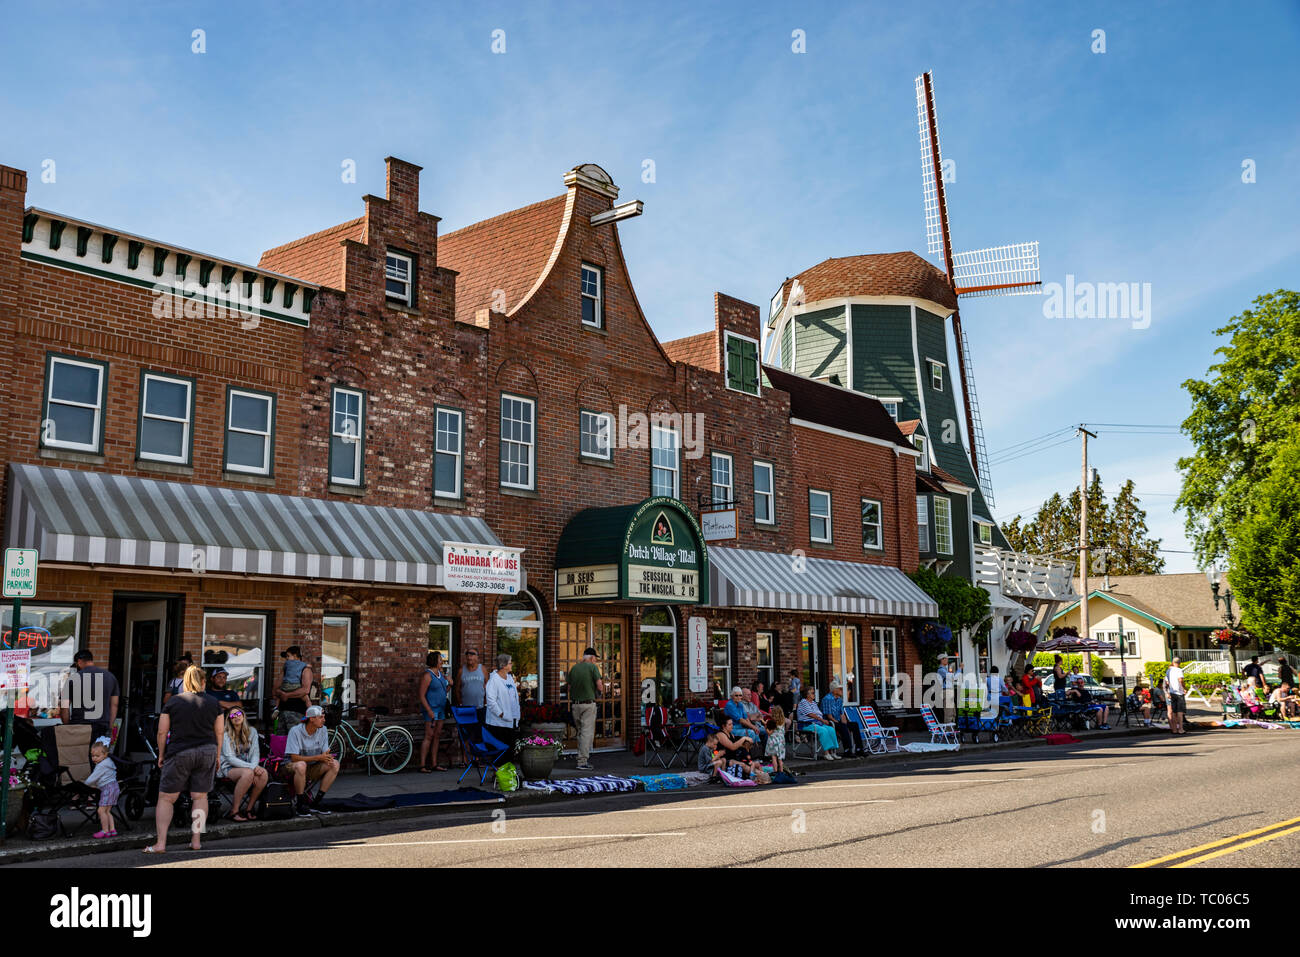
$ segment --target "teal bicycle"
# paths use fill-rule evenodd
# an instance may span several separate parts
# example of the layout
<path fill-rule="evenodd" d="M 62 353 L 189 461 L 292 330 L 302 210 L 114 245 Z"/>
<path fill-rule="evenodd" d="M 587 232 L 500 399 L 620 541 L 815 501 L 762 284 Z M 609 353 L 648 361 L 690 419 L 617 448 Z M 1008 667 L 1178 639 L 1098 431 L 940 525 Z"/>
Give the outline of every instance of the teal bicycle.
<path fill-rule="evenodd" d="M 359 758 L 366 758 L 368 775 L 375 769 L 384 774 L 394 774 L 404 769 L 411 759 L 414 749 L 413 737 L 405 728 L 394 725 L 380 727 L 379 718 L 388 714 L 388 709 L 383 707 L 367 708 L 371 715 L 369 730 L 363 735 L 360 729 L 345 718 L 329 734 L 329 753 L 341 764 L 350 749 Z M 364 706 L 352 705 L 343 714 L 353 713 Z"/>

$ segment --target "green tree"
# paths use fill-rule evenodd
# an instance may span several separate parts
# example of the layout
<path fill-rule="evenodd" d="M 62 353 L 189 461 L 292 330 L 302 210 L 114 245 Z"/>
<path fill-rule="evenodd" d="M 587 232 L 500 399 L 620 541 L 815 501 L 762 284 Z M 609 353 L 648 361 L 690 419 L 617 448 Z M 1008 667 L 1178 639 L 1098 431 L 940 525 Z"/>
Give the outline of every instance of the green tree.
<path fill-rule="evenodd" d="M 1229 342 L 1215 350 L 1222 360 L 1211 365 L 1205 380 L 1189 379 L 1182 384 L 1192 399 L 1192 411 L 1181 427 L 1197 448 L 1193 455 L 1178 460 L 1184 483 L 1175 507 L 1186 512 L 1186 532 L 1203 567 L 1229 556 L 1236 528 L 1248 518 L 1258 487 L 1270 474 L 1279 447 L 1300 420 L 1300 292 L 1281 290 L 1254 299 L 1254 307 L 1233 318 L 1215 334 L 1232 336 Z"/>
<path fill-rule="evenodd" d="M 971 629 L 975 643 L 984 646 L 991 632 L 990 593 L 959 577 L 940 576 L 928 568 L 920 568 L 909 576 L 920 589 L 936 601 L 939 612 L 938 621 L 952 629 L 955 638 L 962 629 Z M 937 651 L 922 652 L 922 665 L 927 674 L 937 669 Z"/>
<path fill-rule="evenodd" d="M 1105 567 L 1110 574 L 1154 574 L 1163 571 L 1164 561 L 1159 555 L 1160 540 L 1150 538 L 1146 522 L 1146 512 L 1141 508 L 1132 479 L 1126 482 L 1113 503 L 1107 501 L 1099 472 L 1089 485 L 1088 538 L 1092 550 L 1106 548 Z M 1018 516 L 1002 528 L 1012 549 L 1031 553 L 1065 555 L 1077 549 L 1080 523 L 1080 493 L 1076 488 L 1066 496 L 1056 493 L 1044 502 L 1030 522 L 1022 524 Z"/>
<path fill-rule="evenodd" d="M 1250 512 L 1232 528 L 1230 580 L 1235 598 L 1240 605 L 1242 624 L 1258 637 L 1293 652 L 1300 649 L 1300 432 L 1274 450 L 1269 476 L 1252 490 Z"/>

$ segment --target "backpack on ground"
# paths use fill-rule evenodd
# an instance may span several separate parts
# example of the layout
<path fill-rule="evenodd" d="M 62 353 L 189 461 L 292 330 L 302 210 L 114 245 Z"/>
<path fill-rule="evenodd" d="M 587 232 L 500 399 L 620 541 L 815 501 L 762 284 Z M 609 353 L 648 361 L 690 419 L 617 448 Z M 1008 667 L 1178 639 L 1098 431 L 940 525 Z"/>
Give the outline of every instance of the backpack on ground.
<path fill-rule="evenodd" d="M 288 785 L 282 782 L 272 781 L 267 784 L 262 795 L 263 807 L 260 817 L 267 820 L 281 820 L 290 818 L 294 816 L 294 806 L 292 793 Z"/>

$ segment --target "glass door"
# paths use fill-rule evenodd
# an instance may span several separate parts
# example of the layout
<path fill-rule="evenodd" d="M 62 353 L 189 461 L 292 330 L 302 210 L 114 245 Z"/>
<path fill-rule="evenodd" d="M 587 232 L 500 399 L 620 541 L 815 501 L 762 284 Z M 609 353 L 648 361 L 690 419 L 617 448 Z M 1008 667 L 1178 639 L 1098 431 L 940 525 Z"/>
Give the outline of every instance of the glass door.
<path fill-rule="evenodd" d="M 814 625 L 803 625 L 801 635 L 801 646 L 800 675 L 802 682 L 801 695 L 803 690 L 812 687 L 817 689 L 819 699 L 821 694 L 818 647 L 818 627 Z"/>
<path fill-rule="evenodd" d="M 624 645 L 624 623 L 622 618 L 609 619 L 593 619 L 592 627 L 593 645 L 599 656 L 598 664 L 604 681 L 604 692 L 598 696 L 594 747 L 622 747 L 626 746 L 625 727 L 624 675 L 622 670 L 626 652 Z"/>
<path fill-rule="evenodd" d="M 896 687 L 895 677 L 897 670 L 897 657 L 896 630 L 891 627 L 872 627 L 872 645 L 873 699 L 883 700 L 895 697 Z"/>
<path fill-rule="evenodd" d="M 858 630 L 856 626 L 843 626 L 835 625 L 830 628 L 830 654 L 834 679 L 839 682 L 843 692 L 843 699 L 846 704 L 858 704 Z"/>

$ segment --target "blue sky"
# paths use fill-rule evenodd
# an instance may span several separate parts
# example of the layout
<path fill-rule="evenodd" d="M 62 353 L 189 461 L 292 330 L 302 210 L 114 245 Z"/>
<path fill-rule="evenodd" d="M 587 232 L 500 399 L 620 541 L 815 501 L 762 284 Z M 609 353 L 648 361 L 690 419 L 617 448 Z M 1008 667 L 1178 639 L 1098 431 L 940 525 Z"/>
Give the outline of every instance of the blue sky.
<path fill-rule="evenodd" d="M 32 172 L 29 203 L 252 263 L 263 249 L 358 215 L 364 192 L 383 193 L 383 156 L 393 154 L 423 165 L 422 206 L 450 229 L 562 192 L 561 174 L 579 162 L 599 162 L 647 211 L 620 231 L 640 301 L 664 340 L 708 328 L 714 289 L 765 305 L 781 280 L 829 256 L 911 249 L 925 254 L 913 85 L 917 73 L 934 69 L 943 154 L 956 163 L 948 198 L 956 250 L 1034 239 L 1042 243 L 1043 281 L 1151 283 L 1152 324 L 1143 330 L 1122 319 L 1045 319 L 1042 297 L 978 300 L 963 307 L 990 453 L 1077 422 L 1177 425 L 1188 411 L 1182 380 L 1204 374 L 1216 343 L 1211 332 L 1261 293 L 1300 282 L 1300 3 L 1248 4 L 651 4 L 156 4 L 10 5 L 0 43 L 0 162 Z M 1090 451 L 1109 488 L 1132 476 L 1166 549 L 1187 549 L 1173 503 L 1182 437 L 1104 430 Z M 997 517 L 1004 518 L 1078 482 L 1077 441 L 994 466 Z M 1192 570 L 1191 555 L 1168 553 L 1169 570 Z M 357 161 L 357 183 L 340 182 L 343 160 Z M 193 29 L 206 31 L 206 53 L 191 53 Z M 492 54 L 492 31 L 505 30 L 506 53 Z M 44 160 L 55 160 L 56 182 L 39 181 Z M 806 53 L 792 53 L 793 30 L 806 32 Z M 1255 160 L 1256 183 L 1242 183 L 1244 160 Z M 1095 29 L 1105 30 L 1106 53 L 1092 53 Z M 655 182 L 641 182 L 643 160 L 654 160 Z"/>

